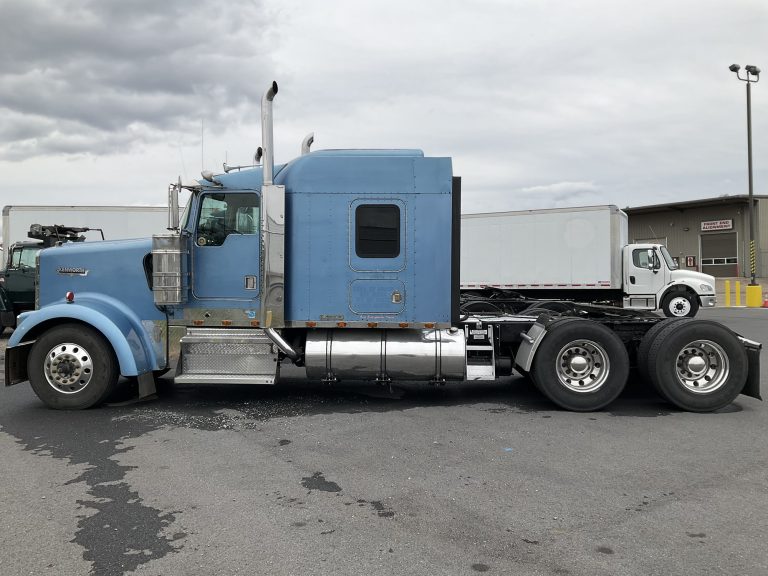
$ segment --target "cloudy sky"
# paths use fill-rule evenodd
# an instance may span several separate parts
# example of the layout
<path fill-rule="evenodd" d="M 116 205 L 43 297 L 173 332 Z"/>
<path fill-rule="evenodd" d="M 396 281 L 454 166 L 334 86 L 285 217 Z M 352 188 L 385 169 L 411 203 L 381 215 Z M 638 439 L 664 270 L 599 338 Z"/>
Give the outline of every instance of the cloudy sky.
<path fill-rule="evenodd" d="M 223 161 L 248 164 L 260 143 L 259 108 L 262 92 L 274 78 L 281 88 L 275 103 L 276 160 L 283 163 L 297 155 L 304 134 L 315 131 L 315 148 L 394 147 L 423 149 L 428 155 L 453 157 L 455 174 L 463 176 L 464 212 L 527 209 L 612 203 L 624 207 L 747 193 L 745 86 L 727 68 L 732 63 L 759 65 L 768 72 L 768 3 L 764 0 L 445 0 L 329 1 L 293 0 L 0 0 L 0 204 L 163 204 L 170 180 L 198 178 L 201 166 L 219 172 Z M 768 79 L 753 87 L 755 193 L 768 194 Z"/>

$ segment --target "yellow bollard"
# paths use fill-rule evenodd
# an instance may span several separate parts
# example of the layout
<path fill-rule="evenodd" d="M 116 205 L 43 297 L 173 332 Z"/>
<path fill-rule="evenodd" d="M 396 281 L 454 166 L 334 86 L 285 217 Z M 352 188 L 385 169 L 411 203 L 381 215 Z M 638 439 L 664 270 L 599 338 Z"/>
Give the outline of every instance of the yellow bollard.
<path fill-rule="evenodd" d="M 725 286 L 725 299 L 724 306 L 726 307 L 730 307 L 731 305 L 730 281 L 731 280 L 725 280 L 724 284 Z"/>
<path fill-rule="evenodd" d="M 752 307 L 756 308 L 762 306 L 762 293 L 760 285 L 756 284 L 757 285 L 746 285 L 746 307 Z"/>
<path fill-rule="evenodd" d="M 735 304 L 736 308 L 741 306 L 741 285 L 740 281 L 736 281 L 735 284 Z"/>

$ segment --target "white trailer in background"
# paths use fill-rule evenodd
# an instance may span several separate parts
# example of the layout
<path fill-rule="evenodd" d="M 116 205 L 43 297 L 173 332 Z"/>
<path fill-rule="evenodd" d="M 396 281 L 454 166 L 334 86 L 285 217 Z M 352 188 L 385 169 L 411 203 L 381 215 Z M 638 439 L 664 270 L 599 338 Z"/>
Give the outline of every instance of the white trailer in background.
<path fill-rule="evenodd" d="M 625 308 L 645 310 L 663 310 L 667 316 L 694 316 L 700 306 L 711 307 L 716 305 L 715 282 L 712 276 L 688 270 L 680 270 L 664 246 L 656 244 L 628 244 L 627 214 L 614 205 L 461 215 L 461 289 L 465 291 L 489 289 L 504 290 L 531 297 L 561 299 L 579 302 L 610 302 Z"/>
<path fill-rule="evenodd" d="M 51 225 L 55 224 L 73 227 L 85 227 L 104 230 L 104 239 L 111 240 L 148 237 L 166 231 L 168 216 L 167 207 L 159 206 L 75 206 L 53 205 L 8 205 L 2 209 L 2 238 L 3 252 L 1 262 L 6 262 L 6 250 L 16 242 L 28 240 L 27 234 L 32 224 Z M 86 241 L 101 240 L 101 235 L 97 230 L 85 233 Z"/>

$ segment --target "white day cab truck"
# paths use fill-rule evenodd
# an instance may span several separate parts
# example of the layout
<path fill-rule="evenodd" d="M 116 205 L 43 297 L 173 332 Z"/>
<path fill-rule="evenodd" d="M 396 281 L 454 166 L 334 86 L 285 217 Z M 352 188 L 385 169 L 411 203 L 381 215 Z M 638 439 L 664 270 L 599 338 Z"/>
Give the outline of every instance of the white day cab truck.
<path fill-rule="evenodd" d="M 593 305 L 564 310 L 476 311 L 460 294 L 461 179 L 453 174 L 451 158 L 426 156 L 421 150 L 310 150 L 311 135 L 304 139 L 301 155 L 282 165 L 273 161 L 272 104 L 278 89 L 274 82 L 262 98 L 263 164 L 217 174 L 205 171 L 200 181 L 172 184 L 168 190 L 168 231 L 146 239 L 68 244 L 38 253 L 35 310 L 21 314 L 6 347 L 5 385 L 29 382 L 40 399 L 52 409 L 84 409 L 106 400 L 123 377 L 136 378 L 140 399 L 155 394 L 155 376 L 171 369 L 178 385 L 279 385 L 284 364 L 301 368 L 309 379 L 331 385 L 341 380 L 375 382 L 385 386 L 401 381 L 440 385 L 453 381 L 469 387 L 518 373 L 529 376 L 543 394 L 561 408 L 578 411 L 598 410 L 614 401 L 624 389 L 632 366 L 668 401 L 685 410 L 704 412 L 723 408 L 741 394 L 760 398 L 759 345 L 718 323 L 688 318 L 663 318 L 649 311 Z M 530 249 L 531 240 L 505 246 L 502 268 L 509 254 Z M 178 204 L 181 190 L 190 191 L 186 210 L 179 221 Z M 662 273 L 650 265 L 642 271 L 652 275 Z M 642 251 L 649 261 L 660 249 Z"/>
<path fill-rule="evenodd" d="M 628 244 L 627 215 L 613 204 L 588 207 L 521 211 L 462 215 L 461 264 L 461 289 L 477 294 L 512 295 L 588 303 L 601 302 L 633 310 L 662 310 L 667 317 L 694 317 L 700 307 L 714 307 L 716 303 L 715 280 L 713 276 L 694 271 L 680 269 L 665 246 L 657 244 Z"/>

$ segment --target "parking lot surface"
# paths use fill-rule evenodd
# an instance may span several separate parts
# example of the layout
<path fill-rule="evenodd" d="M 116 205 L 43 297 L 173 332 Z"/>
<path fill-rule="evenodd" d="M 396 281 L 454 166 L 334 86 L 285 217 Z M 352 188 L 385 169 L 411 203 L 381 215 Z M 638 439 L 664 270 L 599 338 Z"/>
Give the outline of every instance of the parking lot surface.
<path fill-rule="evenodd" d="M 395 389 L 349 383 L 332 387 L 298 380 L 274 387 L 162 387 L 158 401 L 129 405 L 114 404 L 130 394 L 130 382 L 111 405 L 76 413 L 47 410 L 25 383 L 0 390 L 0 575 L 36 574 L 75 575 L 348 574 L 685 575 L 763 575 L 768 573 L 768 406 L 744 395 L 716 414 L 681 413 L 634 381 L 618 401 L 601 412 L 582 414 L 559 411 L 520 377 L 493 383 L 464 383 L 435 388 L 414 385 Z M 722 321 L 746 337 L 768 344 L 768 309 L 703 310 L 699 317 Z M 766 354 L 763 350 L 762 392 L 766 395 Z"/>

